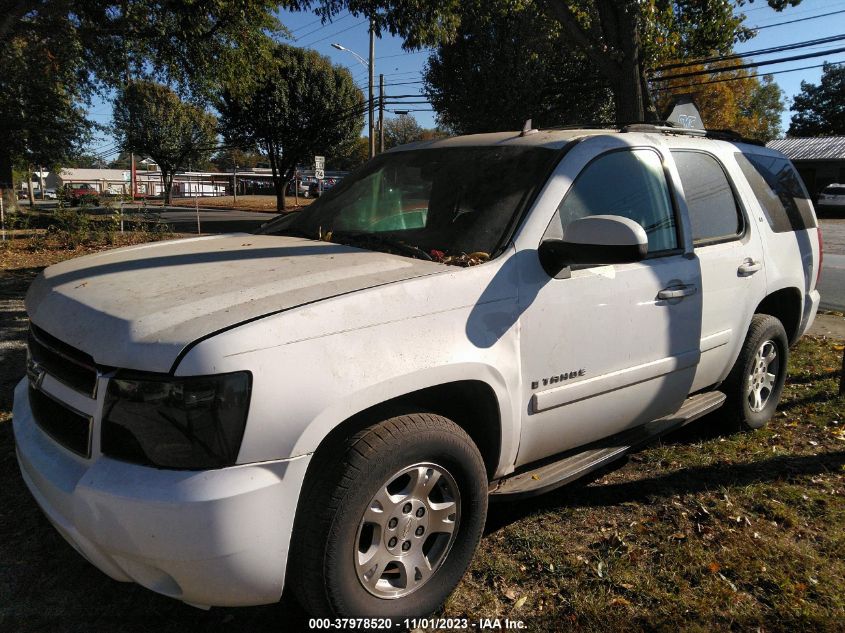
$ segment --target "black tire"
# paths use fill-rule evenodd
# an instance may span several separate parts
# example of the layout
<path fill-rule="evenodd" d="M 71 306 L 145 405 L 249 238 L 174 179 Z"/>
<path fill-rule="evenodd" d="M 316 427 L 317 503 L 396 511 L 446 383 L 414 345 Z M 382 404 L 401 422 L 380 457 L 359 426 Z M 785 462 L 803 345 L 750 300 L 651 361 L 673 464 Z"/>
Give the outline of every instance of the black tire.
<path fill-rule="evenodd" d="M 786 377 L 789 352 L 788 338 L 782 323 L 774 316 L 758 314 L 753 317 L 744 343 L 736 362 L 721 389 L 727 396 L 727 400 L 722 410 L 728 423 L 733 430 L 755 430 L 764 427 L 774 414 L 781 397 Z M 765 345 L 769 345 L 776 355 L 767 367 L 762 367 L 761 353 Z M 776 377 L 772 380 L 764 379 L 767 374 L 772 374 Z M 755 400 L 755 392 L 759 398 Z M 777 366 L 773 366 L 776 360 Z"/>
<path fill-rule="evenodd" d="M 416 413 L 391 418 L 370 426 L 315 456 L 301 494 L 292 538 L 288 583 L 305 609 L 314 617 L 391 617 L 396 622 L 406 617 L 426 616 L 439 608 L 463 576 L 476 550 L 486 520 L 488 483 L 484 464 L 477 448 L 467 434 L 452 421 L 434 414 Z M 403 469 L 418 468 L 422 464 L 444 469 L 459 492 L 452 533 L 429 577 L 406 595 L 390 598 L 374 595 L 372 589 L 365 588 L 359 569 L 365 522 L 364 514 L 380 491 L 389 489 L 388 482 Z M 412 527 L 414 512 L 408 512 L 408 521 L 393 529 L 404 530 L 401 539 L 420 526 Z M 372 540 L 376 548 L 387 548 L 386 531 Z M 439 539 L 434 527 L 426 538 Z M 384 578 L 388 578 L 392 563 L 388 563 Z M 423 540 L 418 549 L 407 554 L 422 552 Z M 404 498 L 395 508 L 406 505 Z"/>

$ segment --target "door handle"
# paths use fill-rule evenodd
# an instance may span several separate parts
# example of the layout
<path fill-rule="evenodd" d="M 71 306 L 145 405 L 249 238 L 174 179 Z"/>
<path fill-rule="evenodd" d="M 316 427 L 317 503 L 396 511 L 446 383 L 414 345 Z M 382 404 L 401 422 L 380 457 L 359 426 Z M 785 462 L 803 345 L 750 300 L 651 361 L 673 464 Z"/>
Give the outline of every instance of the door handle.
<path fill-rule="evenodd" d="M 746 258 L 743 262 L 738 269 L 738 274 L 741 276 L 749 276 L 755 273 L 761 269 L 762 265 L 760 261 L 756 261 L 750 258 Z"/>
<path fill-rule="evenodd" d="M 656 297 L 661 300 L 677 299 L 693 295 L 697 292 L 697 287 L 693 285 L 681 285 L 667 288 L 660 291 Z"/>

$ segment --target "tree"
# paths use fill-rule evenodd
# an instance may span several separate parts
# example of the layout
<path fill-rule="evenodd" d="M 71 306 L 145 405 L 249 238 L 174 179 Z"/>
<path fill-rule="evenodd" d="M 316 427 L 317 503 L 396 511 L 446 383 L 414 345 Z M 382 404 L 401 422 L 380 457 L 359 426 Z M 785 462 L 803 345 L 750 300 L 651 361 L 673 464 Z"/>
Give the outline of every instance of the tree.
<path fill-rule="evenodd" d="M 801 93 L 795 96 L 790 110 L 794 112 L 788 132 L 788 136 L 807 136 L 840 135 L 845 134 L 845 66 L 824 63 L 820 85 L 801 81 Z"/>
<path fill-rule="evenodd" d="M 714 52 L 727 52 L 735 40 L 751 37 L 753 32 L 742 26 L 743 14 L 734 14 L 734 3 L 718 0 L 506 0 L 514 7 L 532 10 L 558 22 L 562 32 L 561 46 L 584 55 L 613 91 L 616 122 L 640 121 L 655 115 L 647 85 L 646 71 L 651 67 L 656 51 L 666 54 L 674 47 L 688 56 L 700 56 Z M 363 14 L 370 17 L 376 31 L 386 30 L 404 37 L 406 47 L 411 49 L 453 40 L 463 17 L 464 3 L 457 0 L 290 0 L 289 5 L 298 8 L 318 7 L 317 11 L 327 19 L 347 8 L 353 15 Z M 797 5 L 801 0 L 766 0 L 770 6 L 779 11 L 790 5 Z M 736 0 L 740 7 L 754 0 Z"/>
<path fill-rule="evenodd" d="M 428 95 L 437 113 L 438 121 L 453 132 L 461 134 L 519 129 L 529 117 L 535 125 L 546 127 L 568 123 L 606 122 L 613 119 L 613 102 L 608 86 L 593 70 L 584 56 L 561 49 L 559 24 L 526 7 L 517 8 L 508 2 L 473 1 L 465 4 L 463 18 L 453 42 L 440 44 L 429 59 L 424 76 Z"/>
<path fill-rule="evenodd" d="M 189 162 L 195 164 L 208 159 L 216 143 L 216 118 L 199 107 L 182 101 L 176 93 L 166 86 L 151 81 L 132 81 L 119 95 L 114 104 L 114 133 L 124 150 L 148 154 L 158 165 L 162 174 L 165 205 L 170 203 L 173 178 L 177 169 L 186 166 Z"/>
<path fill-rule="evenodd" d="M 267 158 L 259 153 L 254 151 L 245 151 L 239 148 L 224 148 L 219 151 L 212 157 L 211 161 L 216 168 L 221 171 L 232 171 L 236 168 L 245 169 L 251 169 L 267 163 Z"/>
<path fill-rule="evenodd" d="M 333 65 L 327 58 L 312 51 L 279 44 L 274 47 L 272 61 L 260 83 L 249 90 L 222 90 L 217 108 L 221 115 L 223 134 L 229 143 L 244 146 L 258 146 L 269 158 L 277 200 L 277 211 L 285 210 L 285 190 L 300 162 L 310 162 L 314 154 L 330 156 L 343 149 L 359 135 L 363 127 L 364 99 L 347 69 Z"/>
<path fill-rule="evenodd" d="M 782 92 L 770 75 L 761 77 L 753 76 L 745 69 L 711 75 L 706 73 L 699 76 L 668 80 L 657 85 L 656 105 L 660 113 L 668 114 L 678 94 L 691 94 L 696 102 L 704 125 L 710 129 L 729 129 L 749 138 L 765 142 L 777 137 L 780 133 L 780 118 L 785 106 L 782 100 Z M 684 73 L 711 70 L 715 65 L 696 64 L 684 68 Z M 742 65 L 743 60 L 737 59 L 729 63 L 734 66 Z M 724 68 L 726 63 L 718 63 L 718 68 Z"/>
<path fill-rule="evenodd" d="M 85 119 L 83 107 L 94 93 L 106 94 L 123 85 L 129 75 L 134 78 L 156 78 L 176 83 L 184 93 L 198 100 L 208 94 L 217 80 L 249 82 L 255 73 L 243 72 L 243 67 L 260 68 L 272 35 L 285 32 L 273 12 L 278 8 L 278 0 L 241 0 L 237 3 L 218 0 L 206 2 L 166 2 L 151 0 L 0 0 L 0 113 L 0 192 L 11 186 L 13 165 L 31 161 L 55 167 L 82 144 L 92 124 Z"/>
<path fill-rule="evenodd" d="M 369 138 L 365 136 L 357 136 L 348 143 L 344 145 L 331 155 L 326 157 L 326 169 L 345 171 L 351 171 L 361 166 L 369 160 Z"/>
<path fill-rule="evenodd" d="M 385 147 L 389 149 L 396 146 L 411 143 L 420 140 L 424 131 L 415 118 L 409 114 L 401 114 L 397 116 L 384 121 L 384 125 Z"/>
<path fill-rule="evenodd" d="M 27 169 L 30 163 L 52 167 L 78 153 L 93 125 L 86 120 L 84 109 L 78 105 L 82 95 L 76 84 L 72 64 L 75 53 L 61 48 L 54 54 L 42 39 L 13 38 L 0 47 L 0 161 L 0 194 L 13 186 L 12 169 L 16 167 Z"/>

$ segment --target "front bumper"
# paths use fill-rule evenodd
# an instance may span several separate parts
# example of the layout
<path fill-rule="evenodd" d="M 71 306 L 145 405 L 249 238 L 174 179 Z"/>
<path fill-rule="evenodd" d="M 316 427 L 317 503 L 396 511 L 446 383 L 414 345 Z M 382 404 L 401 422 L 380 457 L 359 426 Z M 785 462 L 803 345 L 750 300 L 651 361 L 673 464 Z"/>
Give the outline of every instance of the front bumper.
<path fill-rule="evenodd" d="M 58 445 L 37 426 L 30 411 L 26 377 L 15 389 L 13 424 L 19 463 L 23 479 L 49 520 L 71 545 L 100 570 L 119 581 L 133 581 L 152 590 L 198 606 L 232 606 L 266 604 L 280 600 L 296 505 L 310 456 L 206 471 L 173 471 L 128 464 L 94 453 L 91 459 L 82 458 Z"/>

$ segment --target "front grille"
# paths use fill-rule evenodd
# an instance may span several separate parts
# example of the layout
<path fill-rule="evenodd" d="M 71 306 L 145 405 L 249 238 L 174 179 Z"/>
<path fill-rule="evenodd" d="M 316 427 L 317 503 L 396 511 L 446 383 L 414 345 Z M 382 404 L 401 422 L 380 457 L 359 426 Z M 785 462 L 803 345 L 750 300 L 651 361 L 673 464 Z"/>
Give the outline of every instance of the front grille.
<path fill-rule="evenodd" d="M 57 442 L 82 457 L 90 458 L 91 452 L 91 430 L 92 422 L 90 418 L 69 409 L 39 390 L 29 386 L 29 401 L 34 420 L 43 431 Z"/>
<path fill-rule="evenodd" d="M 31 323 L 28 338 L 28 347 L 31 360 L 41 366 L 47 373 L 76 390 L 93 396 L 97 382 L 97 371 L 95 363 L 91 356 L 62 342 Z"/>

